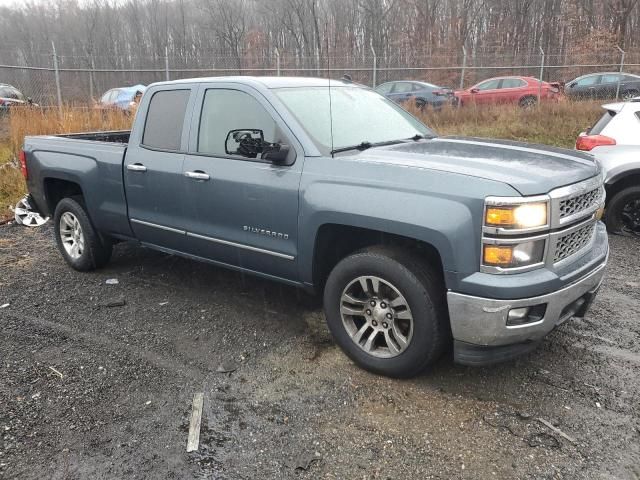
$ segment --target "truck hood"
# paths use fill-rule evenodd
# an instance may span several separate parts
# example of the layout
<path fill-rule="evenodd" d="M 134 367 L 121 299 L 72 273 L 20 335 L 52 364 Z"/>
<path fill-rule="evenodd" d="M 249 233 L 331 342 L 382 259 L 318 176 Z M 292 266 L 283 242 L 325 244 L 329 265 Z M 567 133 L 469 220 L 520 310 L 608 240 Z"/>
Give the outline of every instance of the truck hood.
<path fill-rule="evenodd" d="M 600 172 L 600 168 L 592 155 L 566 149 L 510 141 L 455 137 L 439 137 L 428 140 L 369 149 L 355 156 L 357 160 L 394 165 L 401 167 L 418 168 L 450 172 L 492 180 L 508 184 L 524 195 L 532 195 L 543 194 L 561 186 L 572 184 L 595 176 Z"/>

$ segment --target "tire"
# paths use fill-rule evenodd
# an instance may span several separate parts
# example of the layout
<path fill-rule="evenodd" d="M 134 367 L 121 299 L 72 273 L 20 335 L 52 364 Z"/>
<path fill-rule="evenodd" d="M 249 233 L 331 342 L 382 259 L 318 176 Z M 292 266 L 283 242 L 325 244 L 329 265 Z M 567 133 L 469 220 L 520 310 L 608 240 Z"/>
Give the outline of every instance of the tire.
<path fill-rule="evenodd" d="M 397 378 L 408 378 L 416 375 L 438 359 L 450 343 L 450 332 L 443 281 L 431 266 L 423 262 L 419 257 L 391 247 L 371 247 L 346 257 L 337 264 L 328 277 L 324 292 L 324 308 L 328 326 L 337 344 L 359 366 L 374 373 Z M 378 294 L 368 297 L 359 279 L 364 277 L 381 279 Z M 366 332 L 361 335 L 359 345 L 352 338 L 355 332 L 366 328 Z M 375 338 L 369 351 L 364 351 L 372 334 Z M 374 292 L 372 280 L 365 280 L 369 291 Z M 344 292 L 357 303 L 345 302 Z M 386 347 L 389 338 L 393 337 L 392 348 Z M 355 316 L 344 312 L 359 311 Z M 408 308 L 396 305 L 403 301 Z M 406 342 L 405 346 L 399 341 L 402 337 Z M 371 300 L 377 303 L 375 307 L 371 307 Z M 384 318 L 392 318 L 389 322 L 384 322 Z M 411 322 L 405 318 L 412 317 Z"/>
<path fill-rule="evenodd" d="M 632 186 L 624 189 L 615 194 L 608 203 L 606 210 L 605 219 L 607 230 L 611 233 L 627 236 L 640 236 L 640 186 Z"/>
<path fill-rule="evenodd" d="M 631 99 L 640 95 L 640 91 L 633 89 L 621 93 L 621 99 L 625 101 L 631 100 Z"/>
<path fill-rule="evenodd" d="M 537 98 L 533 96 L 526 96 L 522 98 L 521 98 L 519 102 L 519 106 L 522 108 L 530 108 L 536 105 L 537 103 Z"/>
<path fill-rule="evenodd" d="M 89 271 L 100 268 L 106 265 L 110 259 L 112 252 L 112 246 L 111 242 L 100 237 L 90 221 L 81 197 L 63 198 L 56 206 L 54 217 L 54 229 L 57 246 L 66 262 L 74 269 L 80 271 Z M 74 251 L 73 245 L 77 247 Z"/>

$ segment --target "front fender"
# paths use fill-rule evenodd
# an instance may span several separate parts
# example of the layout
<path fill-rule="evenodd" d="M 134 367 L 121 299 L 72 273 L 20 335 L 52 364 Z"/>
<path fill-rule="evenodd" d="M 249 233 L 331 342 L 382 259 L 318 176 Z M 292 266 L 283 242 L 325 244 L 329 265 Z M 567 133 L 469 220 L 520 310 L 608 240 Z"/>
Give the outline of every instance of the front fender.
<path fill-rule="evenodd" d="M 478 270 L 479 264 L 481 223 L 485 197 L 491 195 L 517 195 L 516 191 L 507 185 L 475 177 L 428 170 L 404 168 L 393 170 L 394 182 L 381 181 L 376 173 L 376 180 L 338 178 L 309 180 L 304 175 L 300 195 L 301 213 L 299 223 L 300 272 L 303 282 L 312 284 L 313 256 L 318 231 L 324 224 L 335 224 L 361 228 L 402 236 L 428 243 L 436 249 L 440 255 L 445 273 L 472 273 Z"/>

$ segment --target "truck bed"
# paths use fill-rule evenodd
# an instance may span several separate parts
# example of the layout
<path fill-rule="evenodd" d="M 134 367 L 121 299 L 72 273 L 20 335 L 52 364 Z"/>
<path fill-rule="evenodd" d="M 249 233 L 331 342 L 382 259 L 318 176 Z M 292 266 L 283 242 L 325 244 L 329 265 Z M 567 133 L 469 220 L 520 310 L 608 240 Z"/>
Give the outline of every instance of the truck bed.
<path fill-rule="evenodd" d="M 50 207 L 50 189 L 60 188 L 61 181 L 73 189 L 72 185 L 82 186 L 82 194 L 88 210 L 97 227 L 101 230 L 125 235 L 130 232 L 123 183 L 123 164 L 129 141 L 130 131 L 112 131 L 25 137 L 25 148 L 29 153 L 27 161 L 29 173 L 28 180 L 29 190 L 39 210 L 50 216 L 54 213 Z"/>
<path fill-rule="evenodd" d="M 120 131 L 110 131 L 88 132 L 68 134 L 62 134 L 56 136 L 58 137 L 67 138 L 77 140 L 94 141 L 124 144 L 128 144 L 130 136 L 130 130 L 124 130 Z"/>

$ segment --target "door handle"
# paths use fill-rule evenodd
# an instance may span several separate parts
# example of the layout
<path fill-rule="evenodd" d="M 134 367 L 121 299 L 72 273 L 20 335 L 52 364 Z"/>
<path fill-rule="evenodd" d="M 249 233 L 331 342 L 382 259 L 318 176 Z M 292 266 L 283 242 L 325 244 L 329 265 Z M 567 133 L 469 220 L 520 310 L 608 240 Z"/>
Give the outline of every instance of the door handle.
<path fill-rule="evenodd" d="M 127 166 L 127 170 L 138 172 L 145 172 L 147 171 L 147 167 L 139 163 L 135 163 L 137 164 L 128 164 Z"/>
<path fill-rule="evenodd" d="M 188 171 L 184 173 L 185 177 L 195 180 L 207 181 L 211 178 L 210 177 L 209 175 L 203 172 L 199 171 Z"/>

